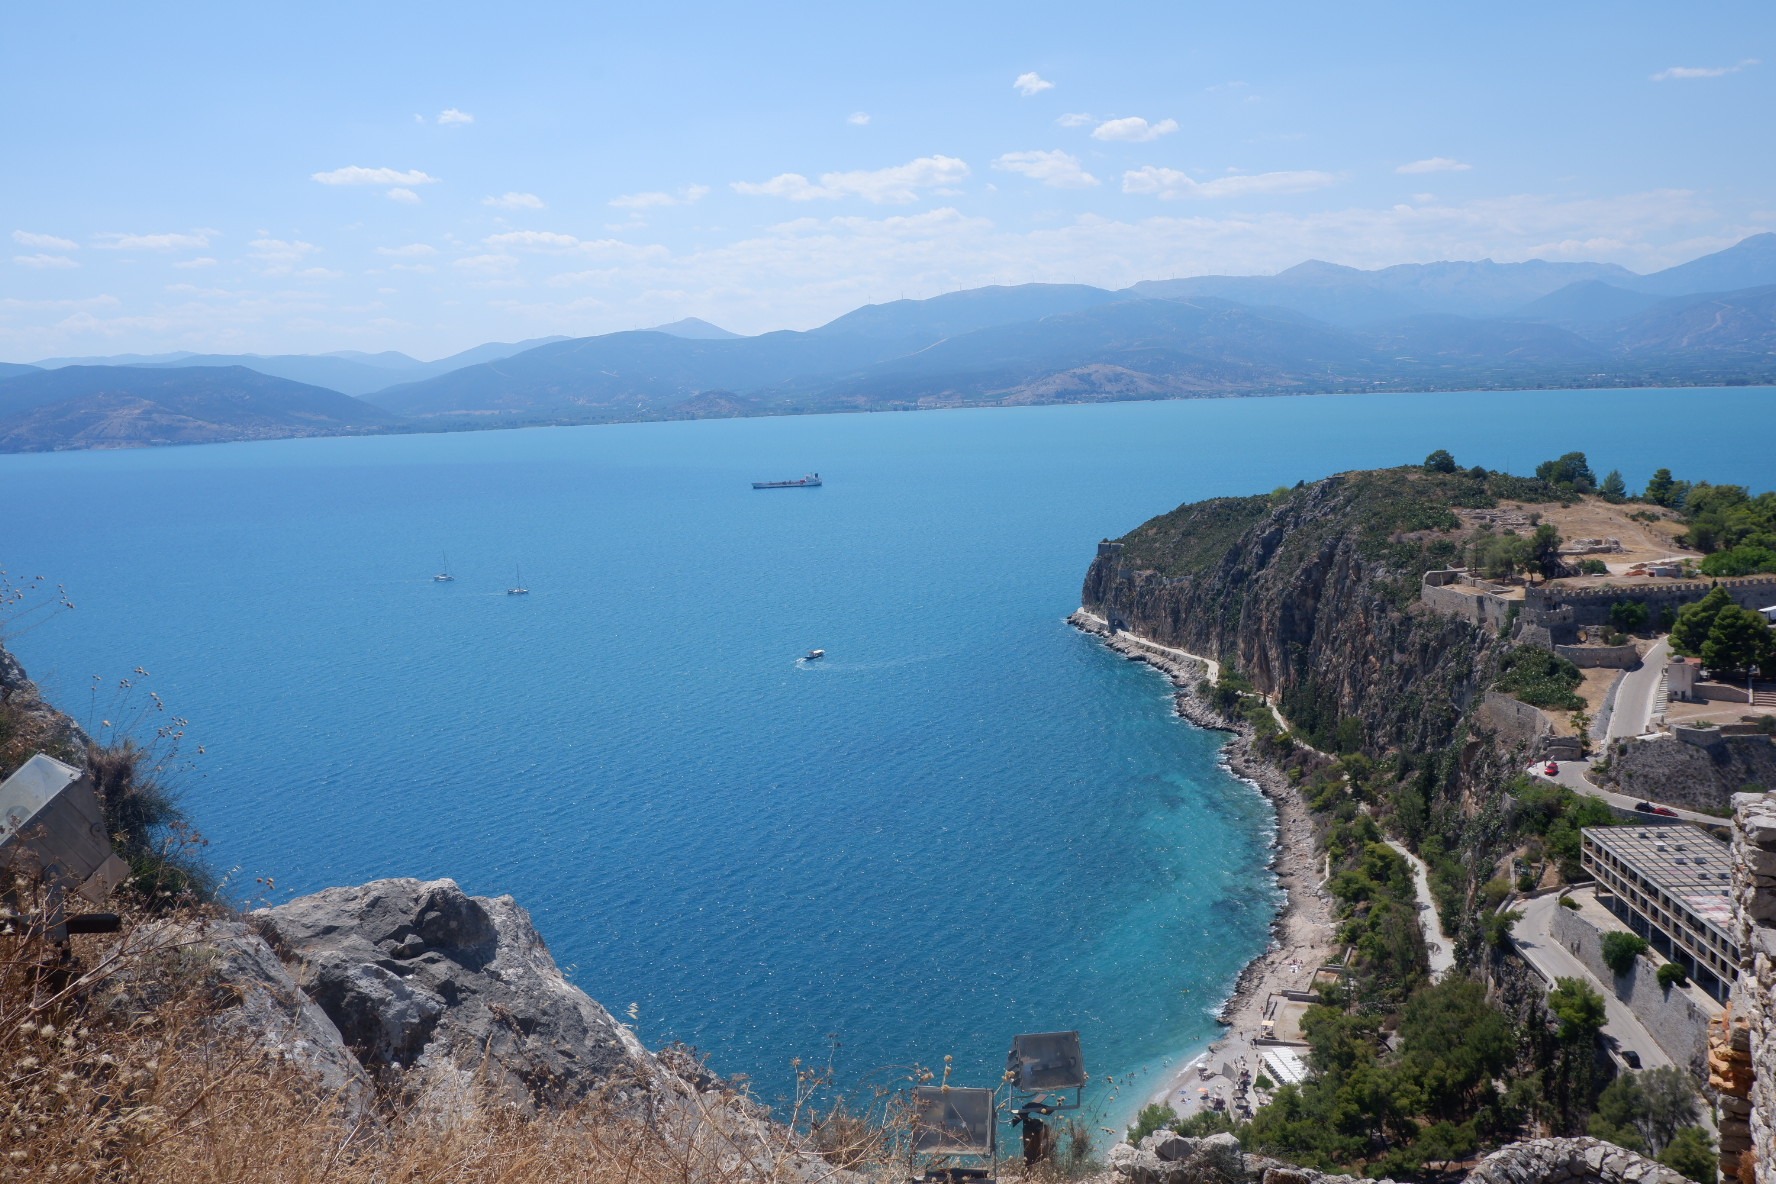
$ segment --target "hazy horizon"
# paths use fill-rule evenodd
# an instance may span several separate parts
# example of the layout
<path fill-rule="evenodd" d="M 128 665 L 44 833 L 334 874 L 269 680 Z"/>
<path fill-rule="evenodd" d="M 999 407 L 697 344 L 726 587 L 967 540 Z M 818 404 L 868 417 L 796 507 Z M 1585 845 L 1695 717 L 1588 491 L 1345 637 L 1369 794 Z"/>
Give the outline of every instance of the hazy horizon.
<path fill-rule="evenodd" d="M 14 13 L 0 93 L 31 115 L 4 132 L 15 181 L 0 200 L 10 252 L 0 267 L 0 357 L 14 359 L 181 351 L 266 354 L 396 350 L 431 359 L 485 342 L 597 334 L 698 317 L 741 334 L 814 327 L 858 306 L 994 284 L 1064 281 L 1117 289 L 1142 280 L 1205 274 L 1271 274 L 1311 258 L 1364 268 L 1449 259 L 1594 261 L 1654 272 L 1776 226 L 1771 157 L 1746 135 L 1745 113 L 1770 106 L 1769 9 L 1744 2 L 1681 15 L 1584 3 L 1555 12 L 1515 4 L 1471 25 L 1456 14 L 1391 3 L 1352 17 L 1295 2 L 1225 13 L 998 5 L 840 12 L 682 7 L 666 15 L 534 4 L 491 23 L 470 7 L 311 8 L 294 17 L 200 4 L 169 15 L 117 5 Z"/>

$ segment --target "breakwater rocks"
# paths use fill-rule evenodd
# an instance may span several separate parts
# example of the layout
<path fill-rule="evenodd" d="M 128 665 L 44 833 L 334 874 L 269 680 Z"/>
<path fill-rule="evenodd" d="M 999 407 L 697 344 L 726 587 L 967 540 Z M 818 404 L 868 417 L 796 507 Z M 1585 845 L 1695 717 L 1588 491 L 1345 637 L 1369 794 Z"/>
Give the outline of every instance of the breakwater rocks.
<path fill-rule="evenodd" d="M 1373 1184 L 1363 1178 L 1329 1174 L 1241 1152 L 1238 1141 L 1229 1133 L 1196 1140 L 1164 1130 L 1145 1137 L 1138 1147 L 1124 1143 L 1111 1150 L 1110 1163 L 1114 1180 L 1139 1184 Z M 1466 1178 L 1479 1184 L 1689 1184 L 1681 1174 L 1641 1155 L 1595 1138 L 1554 1138 L 1527 1141 L 1507 1146 L 1481 1160 Z"/>

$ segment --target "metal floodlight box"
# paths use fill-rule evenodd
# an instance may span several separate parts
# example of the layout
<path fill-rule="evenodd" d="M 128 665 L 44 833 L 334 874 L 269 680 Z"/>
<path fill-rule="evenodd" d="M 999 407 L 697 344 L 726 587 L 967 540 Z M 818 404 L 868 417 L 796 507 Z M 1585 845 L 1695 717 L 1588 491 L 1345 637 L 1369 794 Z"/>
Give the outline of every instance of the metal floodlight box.
<path fill-rule="evenodd" d="M 990 1089 L 920 1086 L 914 1089 L 913 1149 L 918 1153 L 993 1157 L 996 1151 L 996 1129 L 994 1091 Z"/>
<path fill-rule="evenodd" d="M 1026 1092 L 1073 1089 L 1084 1086 L 1086 1077 L 1079 1031 L 1019 1034 L 1015 1036 L 1006 1068 L 1012 1073 L 1015 1089 Z"/>
<path fill-rule="evenodd" d="M 40 753 L 0 784 L 0 868 L 21 865 L 28 871 L 42 874 L 53 886 L 74 891 L 96 903 L 128 876 L 128 866 L 114 854 L 95 790 L 83 771 Z"/>

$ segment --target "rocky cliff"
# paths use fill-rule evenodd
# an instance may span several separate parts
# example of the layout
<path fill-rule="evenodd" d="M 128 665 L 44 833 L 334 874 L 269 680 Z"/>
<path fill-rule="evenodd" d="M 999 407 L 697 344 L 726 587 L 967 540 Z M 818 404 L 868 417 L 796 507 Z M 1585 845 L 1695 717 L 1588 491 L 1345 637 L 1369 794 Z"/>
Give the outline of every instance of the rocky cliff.
<path fill-rule="evenodd" d="M 1185 506 L 1148 522 L 1100 551 L 1084 582 L 1084 606 L 1149 638 L 1218 660 L 1248 676 L 1258 689 L 1278 700 L 1293 726 L 1324 747 L 1435 752 L 1449 744 L 1483 685 L 1484 660 L 1498 641 L 1496 633 L 1448 616 L 1426 612 L 1415 603 L 1420 575 L 1455 558 L 1464 531 L 1454 508 L 1479 504 L 1485 491 L 1467 477 L 1401 469 L 1345 474 L 1266 497 L 1214 500 Z"/>

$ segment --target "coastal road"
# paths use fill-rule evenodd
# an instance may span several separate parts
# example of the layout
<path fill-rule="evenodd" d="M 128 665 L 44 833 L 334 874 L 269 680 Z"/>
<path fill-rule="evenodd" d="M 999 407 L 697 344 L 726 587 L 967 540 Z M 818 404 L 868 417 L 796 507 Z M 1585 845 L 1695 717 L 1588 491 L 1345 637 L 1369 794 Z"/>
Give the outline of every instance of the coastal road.
<path fill-rule="evenodd" d="M 1589 780 L 1590 761 L 1586 760 L 1564 760 L 1558 762 L 1558 773 L 1551 777 L 1544 772 L 1545 762 L 1538 761 L 1528 767 L 1527 773 L 1546 781 L 1552 781 L 1582 794 L 1602 800 L 1616 808 L 1641 816 L 1648 826 L 1675 821 L 1669 816 L 1644 815 L 1634 809 L 1640 800 L 1601 788 Z M 1704 826 L 1721 826 L 1725 819 L 1677 807 L 1665 807 L 1673 810 L 1678 820 Z M 1660 740 L 1652 743 L 1678 743 L 1674 740 Z"/>
<path fill-rule="evenodd" d="M 1657 693 L 1663 679 L 1670 653 L 1668 640 L 1662 637 L 1644 656 L 1640 665 L 1626 672 L 1618 686 L 1606 738 L 1610 740 L 1641 735 L 1648 730 Z"/>
<path fill-rule="evenodd" d="M 1559 906 L 1559 892 L 1550 892 L 1542 896 L 1518 902 L 1523 917 L 1513 928 L 1512 939 L 1519 951 L 1552 987 L 1554 980 L 1564 977 L 1577 978 L 1596 989 L 1604 998 L 1607 1018 L 1604 1031 L 1615 1040 L 1619 1050 L 1632 1050 L 1640 1056 L 1643 1069 L 1670 1066 L 1673 1062 L 1626 1005 L 1616 997 L 1611 987 L 1596 980 L 1581 961 L 1555 939 L 1549 928 Z"/>
<path fill-rule="evenodd" d="M 1442 934 L 1428 875 L 1428 869 L 1421 859 L 1395 840 L 1387 839 L 1387 844 L 1407 860 L 1412 869 L 1420 923 L 1428 951 L 1432 982 L 1440 981 L 1454 966 L 1454 952 Z"/>

